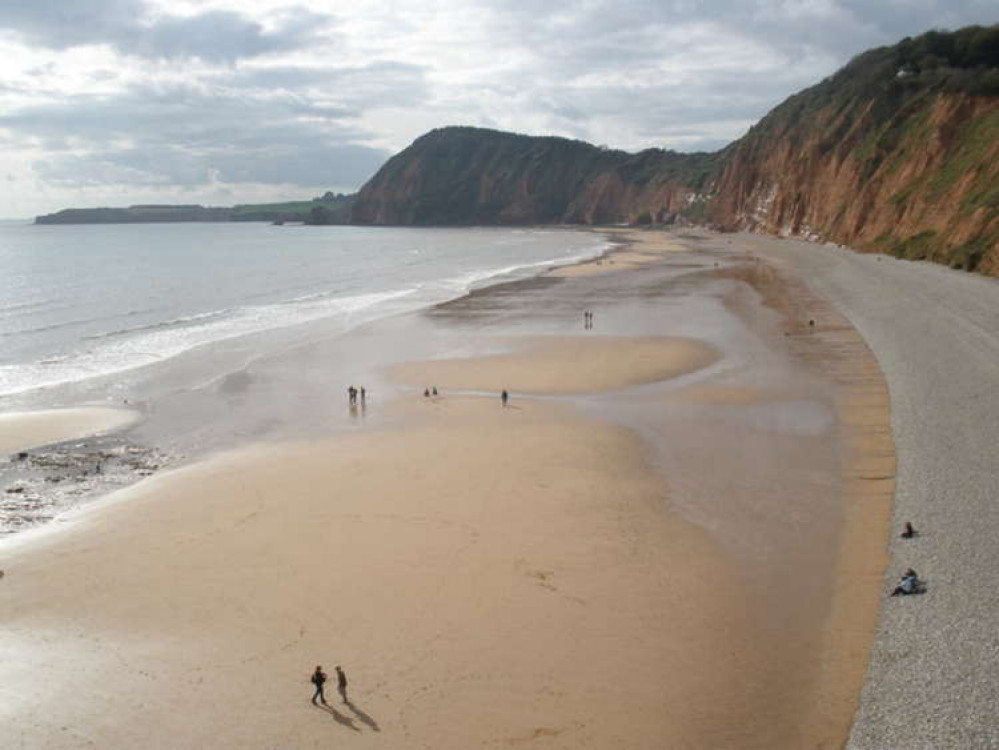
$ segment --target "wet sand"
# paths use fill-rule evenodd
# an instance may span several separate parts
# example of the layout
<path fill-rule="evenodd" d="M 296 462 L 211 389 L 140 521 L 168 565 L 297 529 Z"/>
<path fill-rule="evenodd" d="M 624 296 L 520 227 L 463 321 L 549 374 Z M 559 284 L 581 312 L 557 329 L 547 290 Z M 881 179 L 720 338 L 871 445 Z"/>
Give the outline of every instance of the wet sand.
<path fill-rule="evenodd" d="M 782 293 L 786 283 L 724 247 L 695 253 L 701 240 L 638 232 L 649 254 L 657 236 L 666 250 L 649 263 L 486 290 L 419 316 L 379 324 L 329 346 L 318 344 L 266 360 L 183 401 L 247 410 L 237 423 L 278 425 L 270 440 L 157 476 L 78 513 L 55 533 L 1 547 L 5 570 L 0 672 L 0 740 L 11 747 L 313 747 L 348 741 L 363 747 L 465 748 L 477 745 L 655 748 L 837 746 L 846 738 L 873 625 L 851 619 L 872 609 L 862 593 L 879 582 L 878 559 L 870 550 L 871 514 L 851 503 L 851 473 L 874 448 L 844 415 L 866 352 L 823 315 L 829 334 L 788 329 L 811 303 Z M 293 403 L 258 397 L 291 389 L 353 344 L 405 382 L 382 376 L 365 410 L 347 410 L 307 441 L 274 442 L 295 419 Z M 346 667 L 354 704 L 313 709 L 308 675 L 316 663 Z M 454 395 L 498 390 L 499 376 L 516 392 L 507 409 L 492 395 Z M 878 424 L 879 405 L 870 402 L 856 425 Z M 422 384 L 452 384 L 436 400 L 422 397 Z M 329 399 L 342 404 L 341 375 L 328 377 Z M 595 330 L 582 329 L 581 309 L 595 309 Z"/>
<path fill-rule="evenodd" d="M 139 414 L 128 410 L 100 408 L 76 408 L 29 412 L 0 414 L 0 455 L 25 450 L 39 446 L 102 433 L 114 431 L 137 421 Z"/>
<path fill-rule="evenodd" d="M 606 229 L 601 231 L 623 246 L 608 255 L 585 262 L 550 270 L 549 275 L 553 277 L 574 277 L 605 273 L 609 271 L 620 271 L 638 268 L 659 260 L 667 253 L 682 252 L 688 248 L 678 239 L 656 231 L 638 231 L 631 229 Z"/>
<path fill-rule="evenodd" d="M 999 403 L 994 385 L 999 354 L 999 281 L 927 262 L 908 262 L 884 256 L 859 254 L 835 247 L 744 236 L 730 239 L 799 275 L 812 279 L 817 291 L 845 311 L 876 353 L 888 385 L 897 458 L 897 486 L 892 513 L 892 531 L 881 538 L 892 558 L 881 582 L 880 619 L 859 710 L 847 746 L 859 750 L 999 747 L 999 727 L 994 710 L 999 696 L 999 655 L 994 644 L 999 602 L 992 575 L 999 565 L 999 545 L 995 545 L 995 530 L 999 524 L 999 484 L 995 446 L 999 440 Z M 906 567 L 913 567 L 926 585 L 926 595 L 888 598 Z M 884 400 L 882 392 L 861 397 L 852 409 L 859 417 Z M 868 484 L 885 475 L 886 462 L 871 456 Z M 899 538 L 906 521 L 913 522 L 919 534 L 913 539 Z"/>
<path fill-rule="evenodd" d="M 581 422 L 552 408 L 525 403 L 504 410 L 491 400 L 456 398 L 406 428 L 314 444 L 265 447 L 227 455 L 150 484 L 95 510 L 49 548 L 61 554 L 13 556 L 5 585 L 7 639 L 27 675 L 5 674 L 5 733 L 16 729 L 33 747 L 70 746 L 85 738 L 99 746 L 308 746 L 337 738 L 343 718 L 309 708 L 307 677 L 313 662 L 342 662 L 350 675 L 355 704 L 381 729 L 380 733 L 356 711 L 333 704 L 361 735 L 350 740 L 371 747 L 430 746 L 448 749 L 550 736 L 559 746 L 655 747 L 693 735 L 731 744 L 747 727 L 724 720 L 731 700 L 762 710 L 756 731 L 769 733 L 764 696 L 742 696 L 730 681 L 741 673 L 768 669 L 751 647 L 753 633 L 734 627 L 750 603 L 738 584 L 740 576 L 703 531 L 663 511 L 663 485 L 645 464 L 638 441 L 617 427 Z M 702 696 L 730 684 L 706 706 Z M 48 718 L 58 704 L 59 722 Z"/>
<path fill-rule="evenodd" d="M 391 369 L 390 374 L 396 379 L 413 386 L 429 383 L 449 389 L 472 390 L 498 392 L 502 390 L 536 394 L 572 394 L 602 391 L 661 381 L 700 370 L 716 361 L 720 354 L 710 346 L 695 340 L 678 338 L 626 337 L 602 336 L 598 338 L 564 337 L 530 338 L 518 341 L 515 350 L 507 354 L 403 364 Z"/>

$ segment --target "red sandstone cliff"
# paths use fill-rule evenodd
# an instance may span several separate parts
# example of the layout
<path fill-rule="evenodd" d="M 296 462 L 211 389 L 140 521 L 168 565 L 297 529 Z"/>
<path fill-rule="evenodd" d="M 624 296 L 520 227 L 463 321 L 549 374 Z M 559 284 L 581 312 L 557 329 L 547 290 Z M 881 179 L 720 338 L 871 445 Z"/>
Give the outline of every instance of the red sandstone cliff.
<path fill-rule="evenodd" d="M 783 102 L 738 141 L 716 154 L 680 154 L 655 148 L 633 155 L 560 138 L 540 138 L 473 128 L 446 128 L 430 132 L 390 160 L 359 192 L 350 217 L 356 223 L 424 225 L 573 223 L 580 224 L 667 224 L 678 220 L 827 241 L 999 275 L 999 27 L 971 27 L 950 34 L 934 32 L 860 55 L 836 74 Z"/>
<path fill-rule="evenodd" d="M 881 250 L 912 258 L 924 258 L 999 275 L 999 102 L 999 98 L 930 90 L 896 111 L 882 123 L 873 122 L 875 101 L 860 101 L 839 112 L 829 105 L 803 121 L 780 111 L 773 113 L 766 129 L 754 129 L 736 145 L 716 186 L 709 216 L 721 227 L 830 240 L 861 249 Z"/>

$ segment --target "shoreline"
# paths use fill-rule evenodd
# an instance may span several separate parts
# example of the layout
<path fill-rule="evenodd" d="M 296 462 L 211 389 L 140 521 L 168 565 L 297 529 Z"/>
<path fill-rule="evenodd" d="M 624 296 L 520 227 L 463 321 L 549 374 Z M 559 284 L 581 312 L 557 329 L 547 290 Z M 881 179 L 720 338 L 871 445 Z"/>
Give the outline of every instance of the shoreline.
<path fill-rule="evenodd" d="M 825 636 L 827 645 L 824 649 L 824 653 L 828 654 L 840 650 L 847 650 L 852 649 L 849 659 L 850 665 L 844 667 L 843 662 L 836 658 L 831 659 L 827 656 L 822 674 L 817 679 L 822 680 L 827 687 L 831 685 L 840 686 L 842 692 L 833 700 L 838 704 L 831 708 L 823 706 L 818 717 L 814 716 L 805 723 L 806 726 L 820 727 L 817 731 L 828 737 L 840 737 L 845 740 L 845 732 L 842 726 L 844 713 L 846 709 L 842 702 L 849 699 L 849 697 L 843 698 L 843 694 L 850 693 L 852 688 L 842 688 L 853 676 L 844 676 L 844 670 L 852 675 L 856 672 L 856 664 L 858 660 L 866 664 L 863 654 L 856 653 L 855 645 L 849 645 L 842 639 L 846 638 L 850 644 L 856 644 L 864 638 L 863 634 L 851 633 L 844 634 L 843 629 L 833 625 L 830 632 Z M 644 253 L 636 253 L 633 245 L 626 244 L 608 251 L 603 257 L 608 259 L 606 267 L 596 272 L 589 271 L 582 275 L 581 282 L 586 281 L 586 278 L 600 275 L 603 270 L 630 274 L 640 270 L 641 266 L 650 264 L 654 265 L 661 256 Z M 433 409 L 435 413 L 440 413 L 442 409 L 450 409 L 450 404 L 462 401 L 462 397 L 455 397 L 453 401 L 449 393 L 443 401 L 432 403 L 426 403 L 419 398 L 413 399 L 405 395 L 406 391 L 403 391 L 401 395 L 396 398 L 396 403 L 404 403 L 409 405 L 404 410 L 405 414 L 387 417 L 390 425 L 393 419 L 401 419 L 401 424 L 414 424 L 427 419 L 427 409 Z M 432 319 L 449 319 L 456 316 L 461 317 L 465 320 L 473 319 L 473 314 L 461 309 L 477 304 L 476 300 L 489 300 L 491 295 L 495 296 L 497 291 L 477 290 L 471 294 L 459 299 L 465 302 L 456 300 L 438 305 L 422 314 Z M 869 593 L 866 599 L 861 596 L 861 600 L 852 600 L 843 598 L 846 593 L 855 588 L 855 581 L 851 581 L 850 586 L 838 586 L 835 596 L 829 606 L 836 610 L 829 623 L 841 622 L 844 618 L 852 616 L 868 607 L 870 603 Z M 537 276 L 532 279 L 512 282 L 512 288 L 505 290 L 515 296 L 529 294 L 532 287 L 549 287 L 549 282 L 536 282 Z M 859 503 L 847 503 L 844 499 L 844 511 L 848 516 L 846 521 L 843 542 L 846 543 L 851 527 L 857 527 L 859 519 L 852 517 L 852 508 Z M 795 728 L 790 724 L 781 724 L 778 728 L 772 731 L 791 733 L 785 736 L 785 740 L 773 746 L 794 746 L 783 742 L 790 742 L 788 738 L 793 735 L 798 736 L 797 732 L 803 731 L 802 727 Z M 161 484 L 160 479 L 150 483 L 143 483 L 131 489 L 129 493 L 142 493 L 155 491 L 156 486 Z M 527 733 L 541 731 L 540 736 L 545 736 L 549 730 L 558 734 L 568 730 L 564 728 L 553 728 L 543 724 L 533 729 L 526 727 Z M 601 308 L 598 312 L 598 325 L 606 319 L 617 325 L 615 317 L 618 313 L 610 309 L 605 311 Z M 435 376 L 434 371 L 435 364 L 432 360 L 425 365 L 431 369 L 419 373 L 413 382 Z M 859 541 L 851 538 L 850 544 L 852 549 L 866 549 L 871 539 L 863 539 Z M 532 573 L 529 575 L 539 581 L 543 590 L 547 587 L 543 584 L 551 584 L 550 575 L 542 570 L 540 579 Z M 474 382 L 481 377 L 481 372 L 472 372 L 471 379 L 466 384 L 474 390 L 476 385 L 482 384 Z M 345 440 L 352 441 L 364 440 L 364 435 L 345 435 L 341 438 L 331 438 L 337 441 Z M 837 575 L 837 579 L 841 582 L 848 576 L 856 575 L 856 570 L 845 570 L 841 570 Z M 716 586 L 722 586 L 724 580 L 732 575 L 732 570 L 722 575 L 716 580 Z M 819 348 L 826 345 L 838 346 L 842 343 L 839 339 L 825 340 Z M 619 255 L 628 262 L 616 263 L 608 262 L 614 255 L 616 251 Z M 774 665 L 760 664 L 757 668 L 762 668 L 765 672 L 774 668 Z M 516 316 L 513 319 L 518 320 L 517 316 L 522 314 L 514 308 L 506 315 Z M 738 601 L 739 597 L 735 591 L 729 591 L 729 597 L 734 601 Z M 715 272 L 706 263 L 702 272 L 711 274 Z M 704 732 L 709 730 L 709 726 L 701 724 L 697 729 L 698 732 Z M 576 283 L 574 274 L 569 274 L 564 279 L 569 282 Z M 732 735 L 723 741 L 727 744 L 736 741 L 736 736 Z M 764 721 L 768 718 L 773 720 L 777 714 L 769 713 L 764 713 Z M 729 411 L 738 407 L 730 403 L 723 413 L 727 415 Z M 473 351 L 470 355 L 473 359 L 479 359 L 481 365 L 481 355 Z M 451 429 L 459 429 L 460 421 L 451 423 Z M 197 467 L 203 464 L 197 463 L 187 466 L 197 472 Z M 751 607 L 747 602 L 741 605 L 748 612 Z M 768 735 L 768 741 L 774 741 L 778 735 Z M 848 731 L 849 720 L 852 716 L 852 710 L 846 720 L 847 724 L 846 731 Z M 852 376 L 849 372 L 842 376 L 848 381 Z M 634 381 L 625 381 L 624 386 L 635 385 Z M 859 446 L 858 450 L 867 450 L 866 443 Z M 680 517 L 674 510 L 669 511 L 669 515 Z M 769 712 L 775 710 L 776 706 L 770 705 L 767 710 Z M 799 736 L 811 738 L 811 734 L 807 732 Z M 593 414 L 581 416 L 585 419 L 592 419 Z M 170 481 L 170 476 L 165 476 L 161 478 L 165 482 Z M 679 565 L 679 561 L 675 561 L 670 565 L 675 568 Z M 108 515 L 101 510 L 97 515 L 103 517 Z M 775 678 L 774 685 L 780 685 L 782 681 Z M 845 556 L 841 551 L 837 558 L 842 560 Z M 531 366 L 528 361 L 517 366 Z M 722 740 L 721 735 L 714 735 L 716 740 Z M 763 731 L 758 725 L 754 731 L 758 732 Z M 494 384 L 486 383 L 484 384 L 491 387 L 485 389 L 490 390 Z M 874 574 L 880 582 L 880 572 Z M 488 361 L 485 365 L 486 369 L 491 369 Z M 757 403 L 757 399 L 750 398 L 750 402 Z M 279 446 L 275 449 L 282 452 L 284 449 Z M 785 694 L 785 699 L 790 698 L 792 694 Z M 784 713 L 790 712 L 791 708 L 785 708 Z M 387 405 L 387 410 L 391 411 L 393 406 Z M 592 265 L 597 266 L 604 265 L 593 262 Z M 538 325 L 535 321 L 531 321 L 530 325 Z M 595 408 L 603 408 L 597 402 Z M 866 564 L 865 571 L 870 565 L 869 560 Z M 746 667 L 745 663 L 739 662 L 742 667 Z M 187 469 L 180 469 L 181 475 Z M 582 392 L 590 392 L 585 387 Z M 850 424 L 846 424 L 846 428 L 852 428 Z M 285 460 L 291 460 L 291 454 L 286 454 L 290 456 Z M 794 684 L 799 685 L 798 680 L 794 680 Z M 833 714 L 839 718 L 829 718 Z M 458 415 L 459 420 L 466 418 Z M 685 252 L 682 248 L 676 252 Z M 681 697 L 677 696 L 675 700 L 679 701 Z M 538 289 L 539 294 L 545 289 Z M 556 362 L 555 367 L 562 366 Z M 481 425 L 475 429 L 482 430 Z M 869 520 L 865 514 L 864 521 Z M 692 705 L 690 710 L 696 712 Z M 639 234 L 642 230 L 631 234 Z M 852 491 L 848 487 L 847 494 Z M 651 232 L 642 236 L 649 236 Z M 826 320 L 824 316 L 819 320 Z M 635 382 L 642 382 L 641 378 Z M 566 356 L 563 352 L 563 361 Z M 699 606 L 704 604 L 702 600 Z M 760 746 L 766 746 L 761 742 Z M 645 436 L 646 441 L 650 438 Z M 795 344 L 791 343 L 793 349 Z M 702 368 L 706 364 L 701 364 Z M 468 407 L 474 409 L 478 407 Z"/>
<path fill-rule="evenodd" d="M 239 366 L 233 353 L 252 353 L 258 348 L 267 350 L 314 338 L 345 334 L 379 319 L 414 313 L 439 303 L 457 298 L 476 288 L 534 276 L 543 269 L 586 260 L 612 247 L 603 234 L 571 229 L 556 231 L 549 227 L 514 229 L 490 227 L 431 230 L 413 229 L 405 234 L 394 228 L 370 229 L 387 243 L 439 241 L 446 247 L 460 241 L 482 243 L 487 252 L 470 255 L 468 262 L 445 265 L 446 255 L 429 259 L 426 272 L 389 274 L 378 283 L 332 282 L 330 289 L 296 295 L 293 290 L 261 300 L 257 294 L 211 310 L 211 301 L 187 310 L 179 308 L 148 323 L 164 340 L 146 338 L 146 326 L 135 326 L 126 315 L 78 344 L 52 342 L 44 352 L 15 364 L 4 373 L 0 403 L 6 411 L 22 411 L 94 402 L 120 404 L 123 397 L 135 404 L 151 380 L 160 380 L 171 370 L 182 371 L 201 358 L 206 370 Z M 105 350 L 104 339 L 118 339 L 143 356 L 122 357 L 117 349 Z M 356 239 L 346 235 L 342 241 L 348 250 Z M 438 240 L 430 240 L 422 235 L 439 230 Z M 373 278 L 380 279 L 380 265 Z"/>
<path fill-rule="evenodd" d="M 840 534 L 834 578 L 836 582 L 823 635 L 823 654 L 818 693 L 824 699 L 810 708 L 810 724 L 822 728 L 818 734 L 844 738 L 837 744 L 845 744 L 859 707 L 882 602 L 882 579 L 889 563 L 885 542 L 890 538 L 895 489 L 895 455 L 888 387 L 875 355 L 859 332 L 830 301 L 814 293 L 802 277 L 789 277 L 781 264 L 754 269 L 755 273 L 765 277 L 758 285 L 763 291 L 774 285 L 782 288 L 783 303 L 787 306 L 785 335 L 794 354 L 815 367 L 821 367 L 841 388 L 835 404 L 844 433 L 841 470 L 844 522 Z"/>
<path fill-rule="evenodd" d="M 860 704 L 847 746 L 861 750 L 886 747 L 903 747 L 920 750 L 943 747 L 992 747 L 999 744 L 999 725 L 995 720 L 996 687 L 999 683 L 999 665 L 992 644 L 997 601 L 989 573 L 999 565 L 999 550 L 992 539 L 999 520 L 999 475 L 994 471 L 999 402 L 986 385 L 993 382 L 999 348 L 999 285 L 996 281 L 935 265 L 853 253 L 840 248 L 808 246 L 796 241 L 762 242 L 750 235 L 737 238 L 750 249 L 813 279 L 818 292 L 845 312 L 873 349 L 888 385 L 897 458 L 895 501 L 892 510 L 892 533 L 883 540 L 891 561 L 881 581 L 882 607 Z M 902 570 L 913 566 L 928 588 L 923 596 L 888 598 Z M 913 540 L 898 537 L 904 522 L 913 522 L 918 534 Z"/>

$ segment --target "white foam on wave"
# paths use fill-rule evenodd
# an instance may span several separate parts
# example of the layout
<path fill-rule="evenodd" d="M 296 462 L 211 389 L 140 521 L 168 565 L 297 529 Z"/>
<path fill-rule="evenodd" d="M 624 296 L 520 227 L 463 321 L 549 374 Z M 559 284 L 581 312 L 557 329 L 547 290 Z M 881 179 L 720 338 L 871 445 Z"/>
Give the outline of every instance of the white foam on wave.
<path fill-rule="evenodd" d="M 595 241 L 567 255 L 536 261 L 479 269 L 399 289 L 336 297 L 328 292 L 311 293 L 276 303 L 219 309 L 115 330 L 91 336 L 81 341 L 75 351 L 53 353 L 38 362 L 0 365 L 0 396 L 60 385 L 132 370 L 166 360 L 198 347 L 251 334 L 333 318 L 345 329 L 374 319 L 410 311 L 456 298 L 474 289 L 503 281 L 529 277 L 544 269 L 589 260 L 606 252 L 612 245 L 604 241 Z"/>
<path fill-rule="evenodd" d="M 412 288 L 340 297 L 312 295 L 288 302 L 236 308 L 189 316 L 165 322 L 112 332 L 87 341 L 90 346 L 73 353 L 44 359 L 35 363 L 0 366 L 0 395 L 8 395 L 131 370 L 171 358 L 197 347 L 242 336 L 334 317 L 347 326 L 394 311 L 391 303 L 413 295 L 417 290 Z"/>
<path fill-rule="evenodd" d="M 469 272 L 441 280 L 438 284 L 447 289 L 463 294 L 475 289 L 505 280 L 514 280 L 534 275 L 540 269 L 553 268 L 578 263 L 598 257 L 614 246 L 610 243 L 601 241 L 593 244 L 574 254 L 532 262 L 497 267 Z"/>

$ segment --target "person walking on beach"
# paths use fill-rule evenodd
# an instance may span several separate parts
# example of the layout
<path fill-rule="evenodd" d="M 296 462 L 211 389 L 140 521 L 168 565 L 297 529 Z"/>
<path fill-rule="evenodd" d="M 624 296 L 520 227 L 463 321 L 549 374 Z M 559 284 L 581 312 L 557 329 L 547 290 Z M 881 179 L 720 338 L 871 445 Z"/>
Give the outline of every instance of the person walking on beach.
<path fill-rule="evenodd" d="M 348 397 L 350 405 L 356 405 L 357 392 L 353 385 L 348 387 Z"/>
<path fill-rule="evenodd" d="M 317 705 L 317 698 L 321 701 L 323 705 L 328 705 L 324 695 L 324 685 L 327 679 L 327 675 L 322 671 L 322 667 L 317 665 L 311 677 L 310 681 L 315 687 L 315 691 L 312 697 L 312 704 Z"/>
<path fill-rule="evenodd" d="M 364 386 L 360 386 L 360 400 L 362 405 L 364 405 L 366 401 L 366 390 Z"/>
<path fill-rule="evenodd" d="M 347 679 L 345 674 L 338 664 L 335 668 L 337 676 L 337 688 L 344 704 L 350 703 L 347 697 Z"/>
<path fill-rule="evenodd" d="M 504 389 L 501 393 L 501 398 L 502 406 L 506 408 L 509 396 L 508 392 Z"/>

